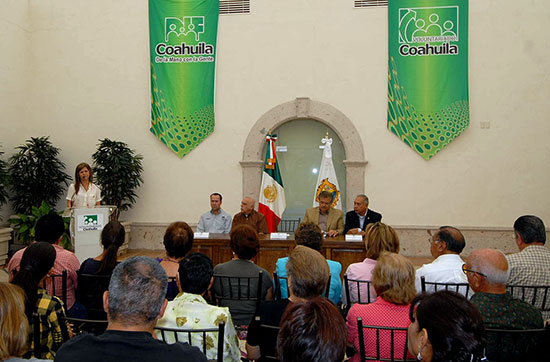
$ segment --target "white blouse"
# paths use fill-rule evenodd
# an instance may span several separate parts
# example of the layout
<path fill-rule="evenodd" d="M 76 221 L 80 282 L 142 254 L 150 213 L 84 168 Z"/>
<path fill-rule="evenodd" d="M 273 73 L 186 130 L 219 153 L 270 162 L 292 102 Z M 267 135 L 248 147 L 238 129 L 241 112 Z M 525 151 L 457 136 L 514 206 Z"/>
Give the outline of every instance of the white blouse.
<path fill-rule="evenodd" d="M 73 207 L 78 208 L 83 208 L 87 207 L 90 208 L 95 206 L 97 202 L 101 201 L 101 191 L 98 186 L 92 183 L 89 184 L 88 191 L 81 185 L 80 185 L 78 194 L 75 193 L 75 188 L 74 183 L 69 186 L 67 197 L 66 196 L 66 200 L 73 201 Z"/>

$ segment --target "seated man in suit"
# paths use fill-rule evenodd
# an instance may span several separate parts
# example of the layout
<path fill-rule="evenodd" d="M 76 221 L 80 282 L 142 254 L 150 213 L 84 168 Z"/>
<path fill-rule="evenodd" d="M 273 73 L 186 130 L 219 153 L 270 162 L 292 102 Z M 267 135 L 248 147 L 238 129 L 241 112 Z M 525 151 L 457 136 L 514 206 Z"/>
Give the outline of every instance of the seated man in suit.
<path fill-rule="evenodd" d="M 323 232 L 326 232 L 328 236 L 333 237 L 343 234 L 344 228 L 343 211 L 331 207 L 333 199 L 332 194 L 327 191 L 324 191 L 319 194 L 319 206 L 317 207 L 307 209 L 305 215 L 303 222 L 306 223 L 311 222 L 319 226 Z"/>
<path fill-rule="evenodd" d="M 345 223 L 344 234 L 356 234 L 365 235 L 365 231 L 368 224 L 378 222 L 382 220 L 382 215 L 372 210 L 368 209 L 369 200 L 367 196 L 363 194 L 359 194 L 354 201 L 354 210 L 346 213 Z"/>

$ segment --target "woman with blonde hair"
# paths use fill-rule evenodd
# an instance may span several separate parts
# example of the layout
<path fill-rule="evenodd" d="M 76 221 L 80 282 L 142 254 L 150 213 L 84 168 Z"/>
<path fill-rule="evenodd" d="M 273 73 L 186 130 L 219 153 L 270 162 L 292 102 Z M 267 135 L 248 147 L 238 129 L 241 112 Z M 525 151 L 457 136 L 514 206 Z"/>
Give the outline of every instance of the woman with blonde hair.
<path fill-rule="evenodd" d="M 25 361 L 47 361 L 45 360 L 32 359 L 30 360 L 20 358 L 28 349 L 27 341 L 29 334 L 29 327 L 25 313 L 25 298 L 23 290 L 17 286 L 6 283 L 0 283 L 0 361 L 16 362 Z"/>
<path fill-rule="evenodd" d="M 373 271 L 380 255 L 384 252 L 399 253 L 400 247 L 399 237 L 396 232 L 392 227 L 381 222 L 377 222 L 369 225 L 368 224 L 364 238 L 366 250 L 366 257 L 362 262 L 350 264 L 346 271 L 347 278 L 354 280 L 371 281 Z M 345 304 L 355 303 L 359 300 L 357 291 L 358 287 L 357 283 L 349 282 L 350 301 L 346 301 L 346 295 L 345 284 L 342 290 L 342 299 Z M 362 303 L 375 301 L 376 293 L 372 285 L 370 289 L 365 287 L 361 288 L 359 295 Z"/>
<path fill-rule="evenodd" d="M 359 351 L 359 342 L 357 318 L 361 317 L 363 325 L 399 328 L 407 328 L 410 323 L 409 316 L 409 307 L 416 295 L 415 282 L 415 269 L 411 262 L 403 256 L 392 253 L 383 253 L 378 260 L 372 274 L 372 282 L 378 297 L 374 303 L 366 304 L 356 304 L 352 306 L 347 316 L 348 341 Z M 390 358 L 392 354 L 391 346 L 393 345 L 393 356 L 403 356 L 407 338 L 406 331 L 398 331 L 393 336 L 394 340 L 391 344 L 391 330 L 380 330 L 379 336 L 380 342 L 380 358 Z M 372 357 L 377 355 L 377 332 L 373 329 L 364 330 L 365 351 L 367 356 Z M 359 361 L 360 357 L 356 354 L 350 361 Z"/>

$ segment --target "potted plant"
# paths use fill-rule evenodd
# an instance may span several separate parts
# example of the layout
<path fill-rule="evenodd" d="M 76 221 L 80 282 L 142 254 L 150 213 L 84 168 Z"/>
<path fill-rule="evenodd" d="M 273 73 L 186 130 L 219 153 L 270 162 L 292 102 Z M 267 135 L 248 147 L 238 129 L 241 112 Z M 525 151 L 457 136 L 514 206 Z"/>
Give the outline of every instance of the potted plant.
<path fill-rule="evenodd" d="M 17 238 L 27 244 L 32 241 L 34 226 L 39 217 L 45 213 L 56 212 L 48 205 L 55 205 L 61 196 L 69 180 L 69 176 L 64 171 L 66 165 L 58 159 L 59 149 L 53 146 L 47 137 L 37 137 L 26 141 L 24 145 L 17 147 L 19 152 L 10 157 L 8 164 L 11 190 L 14 192 L 11 198 L 16 215 L 8 220 L 15 227 Z"/>
<path fill-rule="evenodd" d="M 8 182 L 7 163 L 2 159 L 0 159 L 0 207 L 7 203 L 8 199 L 8 195 L 7 190 Z M 12 229 L 8 227 L 0 227 L 0 265 L 4 265 L 7 258 L 9 243 L 11 239 L 11 233 Z M 0 150 L 0 157 L 5 153 Z M 1 221 L 1 215 L 0 217 L 0 222 Z"/>
<path fill-rule="evenodd" d="M 118 220 L 121 212 L 129 209 L 135 204 L 137 197 L 136 191 L 143 181 L 141 174 L 143 170 L 142 165 L 142 155 L 136 154 L 134 150 L 130 149 L 126 143 L 105 138 L 99 141 L 98 148 L 96 152 L 92 155 L 95 180 L 101 189 L 102 197 L 102 203 L 109 205 L 113 205 L 117 207 L 112 216 L 113 220 Z M 123 222 L 126 232 L 127 240 L 119 250 L 123 252 L 127 249 L 130 233 L 130 222 Z"/>

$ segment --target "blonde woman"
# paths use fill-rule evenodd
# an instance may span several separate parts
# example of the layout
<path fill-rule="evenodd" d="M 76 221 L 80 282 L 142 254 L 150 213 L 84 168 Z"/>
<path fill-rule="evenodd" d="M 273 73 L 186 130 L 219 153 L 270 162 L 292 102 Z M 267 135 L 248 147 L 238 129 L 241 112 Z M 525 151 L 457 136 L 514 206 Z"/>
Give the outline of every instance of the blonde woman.
<path fill-rule="evenodd" d="M 29 360 L 20 358 L 28 349 L 27 341 L 29 334 L 29 327 L 25 313 L 25 298 L 23 290 L 17 286 L 6 283 L 0 283 L 0 360 L 10 362 L 35 361 L 47 361 L 33 358 Z"/>
<path fill-rule="evenodd" d="M 363 325 L 370 325 L 374 326 L 407 328 L 410 323 L 409 316 L 409 307 L 416 295 L 415 282 L 415 269 L 411 262 L 403 256 L 392 253 L 383 253 L 379 258 L 372 275 L 372 282 L 378 296 L 374 303 L 353 305 L 347 316 L 348 341 L 359 351 L 359 339 L 357 325 L 357 317 L 361 317 Z M 380 330 L 380 358 L 391 358 L 391 343 L 390 330 Z M 377 332 L 373 329 L 365 331 L 364 335 L 366 356 L 376 356 L 376 348 Z M 395 334 L 393 351 L 395 356 L 402 356 L 405 349 L 406 337 L 406 330 Z M 351 360 L 352 362 L 359 361 L 360 357 L 357 353 Z"/>
<path fill-rule="evenodd" d="M 399 237 L 396 232 L 392 227 L 381 222 L 376 222 L 367 226 L 366 232 L 364 237 L 366 250 L 366 258 L 362 262 L 350 264 L 346 271 L 348 279 L 371 281 L 373 271 L 380 255 L 384 252 L 399 253 L 400 247 Z M 350 302 L 346 300 L 345 284 L 342 290 L 342 299 L 344 304 L 353 303 L 358 302 L 357 283 L 349 282 L 350 296 Z M 366 287 L 361 287 L 360 294 L 362 303 L 375 301 L 376 293 L 371 284 L 370 294 Z"/>

